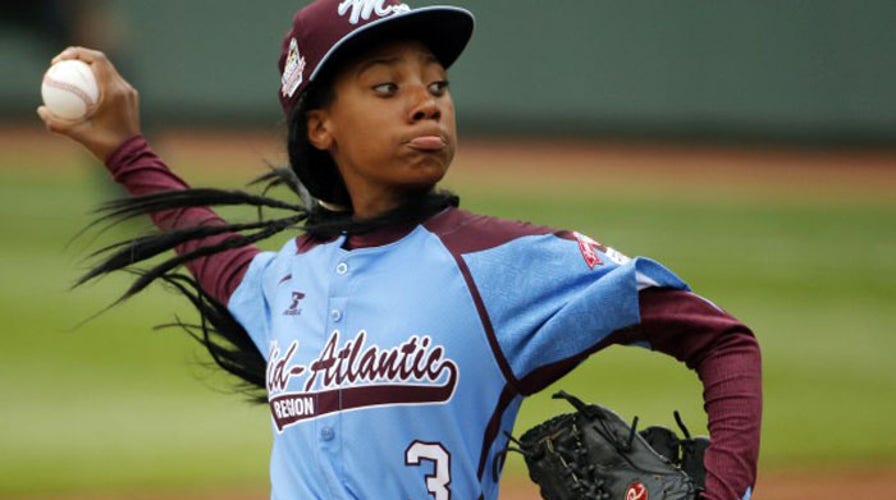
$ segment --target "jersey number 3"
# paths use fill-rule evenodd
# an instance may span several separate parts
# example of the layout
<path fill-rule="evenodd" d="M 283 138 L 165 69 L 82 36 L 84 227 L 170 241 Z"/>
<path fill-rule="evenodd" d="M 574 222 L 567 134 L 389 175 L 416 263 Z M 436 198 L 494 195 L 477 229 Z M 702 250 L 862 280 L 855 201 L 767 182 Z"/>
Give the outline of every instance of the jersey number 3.
<path fill-rule="evenodd" d="M 450 453 L 439 443 L 431 443 L 414 440 L 407 449 L 405 455 L 405 464 L 411 466 L 419 466 L 422 460 L 427 460 L 433 462 L 433 474 L 425 476 L 427 489 L 435 500 L 450 500 L 451 494 L 449 487 L 450 481 Z"/>

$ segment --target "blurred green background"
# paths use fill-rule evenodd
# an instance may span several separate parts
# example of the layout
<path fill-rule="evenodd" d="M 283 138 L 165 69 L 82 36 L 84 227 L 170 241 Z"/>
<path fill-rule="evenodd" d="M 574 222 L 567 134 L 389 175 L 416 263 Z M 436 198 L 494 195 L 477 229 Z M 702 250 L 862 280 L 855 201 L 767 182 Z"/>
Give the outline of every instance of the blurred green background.
<path fill-rule="evenodd" d="M 446 184 L 461 193 L 465 208 L 582 231 L 629 254 L 653 256 L 756 330 L 763 350 L 765 398 L 761 467 L 766 470 L 896 467 L 896 433 L 888 423 L 896 408 L 896 377 L 888 362 L 896 345 L 896 92 L 892 2 L 653 2 L 473 0 L 457 2 L 477 11 L 479 32 L 451 75 L 463 134 L 461 154 Z M 0 311 L 4 321 L 0 345 L 0 498 L 45 498 L 50 495 L 167 494 L 266 490 L 270 433 L 267 413 L 229 393 L 229 381 L 208 366 L 202 351 L 178 331 L 152 331 L 153 326 L 190 313 L 178 299 L 157 288 L 94 318 L 124 288 L 125 278 L 111 278 L 71 291 L 69 286 L 86 267 L 88 250 L 146 227 L 140 223 L 74 239 L 98 202 L 120 194 L 86 153 L 42 132 L 32 113 L 39 100 L 38 83 L 50 57 L 72 41 L 105 49 L 141 91 L 145 124 L 161 152 L 192 184 L 238 187 L 265 168 L 264 161 L 282 162 L 274 60 L 295 1 L 271 0 L 264 9 L 246 1 L 9 1 L 0 5 L 0 63 L 10 69 L 0 81 Z M 557 386 L 647 422 L 673 426 L 672 409 L 679 409 L 693 430 L 706 432 L 698 380 L 674 361 L 639 349 L 611 348 L 587 361 Z M 549 399 L 550 389 L 524 404 L 517 432 L 568 408 Z M 522 478 L 522 460 L 508 460 L 508 478 Z"/>
<path fill-rule="evenodd" d="M 607 0 L 458 0 L 452 3 L 470 8 L 477 17 L 477 29 L 468 49 L 451 70 L 451 78 L 462 126 L 469 132 L 494 134 L 525 133 L 574 135 L 657 136 L 680 138 L 876 144 L 896 142 L 896 68 L 891 59 L 896 50 L 896 2 L 885 0 L 740 1 L 736 0 L 619 1 Z M 123 74 L 140 88 L 145 120 L 159 124 L 254 125 L 267 126 L 278 117 L 276 60 L 293 11 L 307 1 L 266 0 L 261 4 L 239 0 L 33 0 L 0 3 L 0 66 L 10 69 L 0 81 L 0 105 L 8 115 L 29 116 L 39 96 L 37 84 L 51 57 L 71 42 L 106 50 Z M 439 4 L 441 0 L 420 0 L 411 5 Z"/>

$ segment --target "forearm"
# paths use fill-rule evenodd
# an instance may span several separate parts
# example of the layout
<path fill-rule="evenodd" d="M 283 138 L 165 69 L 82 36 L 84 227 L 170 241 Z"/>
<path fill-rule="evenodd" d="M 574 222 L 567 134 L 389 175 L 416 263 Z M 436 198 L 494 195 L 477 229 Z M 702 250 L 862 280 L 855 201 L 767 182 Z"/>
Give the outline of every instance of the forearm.
<path fill-rule="evenodd" d="M 133 197 L 165 191 L 189 189 L 188 184 L 171 171 L 153 151 L 142 136 L 136 135 L 123 143 L 107 158 L 106 165 L 114 180 L 123 185 Z M 220 252 L 208 257 L 197 258 L 187 263 L 187 267 L 205 291 L 224 305 L 238 285 L 250 262 L 259 251 L 255 246 L 246 246 Z M 148 214 L 160 230 L 167 231 L 191 227 L 222 225 L 226 223 L 209 207 L 192 207 L 159 211 Z M 213 246 L 233 236 L 232 232 L 200 238 L 177 246 L 176 251 L 180 254 L 188 253 L 201 247 Z"/>
<path fill-rule="evenodd" d="M 755 485 L 759 446 L 762 408 L 761 359 L 758 343 L 750 330 L 740 322 L 699 297 L 688 292 L 658 289 L 641 292 L 641 322 L 639 332 L 657 350 L 674 356 L 696 371 L 704 386 L 704 407 L 707 413 L 711 442 L 704 459 L 707 472 L 705 499 L 740 499 Z"/>
<path fill-rule="evenodd" d="M 755 482 L 761 423 L 761 385 L 759 348 L 753 336 L 747 334 L 731 332 L 722 339 L 702 361 L 696 369 L 704 385 L 704 406 L 709 417 L 708 424 L 712 441 L 704 459 L 707 471 L 707 499 L 742 499 L 746 486 L 752 486 Z"/>

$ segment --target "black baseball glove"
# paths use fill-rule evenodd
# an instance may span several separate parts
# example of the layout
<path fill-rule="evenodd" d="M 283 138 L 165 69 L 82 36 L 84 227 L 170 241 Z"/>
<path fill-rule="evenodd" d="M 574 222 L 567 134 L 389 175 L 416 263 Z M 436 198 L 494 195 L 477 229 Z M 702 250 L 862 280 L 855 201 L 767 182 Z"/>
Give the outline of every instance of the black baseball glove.
<path fill-rule="evenodd" d="M 548 500 L 609 499 L 630 500 L 695 500 L 703 489 L 705 474 L 702 455 L 710 441 L 704 437 L 692 438 L 675 411 L 675 417 L 685 436 L 682 440 L 670 429 L 654 426 L 637 432 L 637 416 L 630 427 L 616 412 L 599 405 L 587 405 L 578 399 L 562 391 L 552 397 L 566 399 L 576 408 L 577 412 L 559 415 L 527 431 L 519 440 L 509 437 L 518 448 L 508 447 L 508 451 L 517 451 L 523 454 L 532 480 L 539 485 L 542 497 Z"/>

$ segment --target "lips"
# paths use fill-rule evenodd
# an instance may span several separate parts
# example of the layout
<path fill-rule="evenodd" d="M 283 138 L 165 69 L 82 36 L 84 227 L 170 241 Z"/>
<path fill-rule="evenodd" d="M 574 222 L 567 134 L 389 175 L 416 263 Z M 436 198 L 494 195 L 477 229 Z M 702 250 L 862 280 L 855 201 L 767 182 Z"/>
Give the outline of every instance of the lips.
<path fill-rule="evenodd" d="M 438 151 L 447 147 L 447 144 L 444 138 L 438 135 L 421 135 L 412 138 L 408 143 L 411 148 L 423 151 Z"/>

